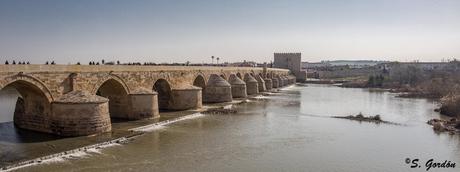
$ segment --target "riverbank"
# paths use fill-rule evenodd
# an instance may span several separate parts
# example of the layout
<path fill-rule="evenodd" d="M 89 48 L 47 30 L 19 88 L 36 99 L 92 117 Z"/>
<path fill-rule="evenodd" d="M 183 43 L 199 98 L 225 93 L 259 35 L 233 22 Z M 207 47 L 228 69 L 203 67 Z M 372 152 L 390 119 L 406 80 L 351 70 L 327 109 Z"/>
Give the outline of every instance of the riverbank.
<path fill-rule="evenodd" d="M 431 125 L 435 131 L 440 132 L 448 132 L 451 134 L 460 133 L 460 120 L 457 120 L 456 118 L 452 118 L 448 120 L 436 119 L 432 119 L 427 122 L 427 124 Z"/>

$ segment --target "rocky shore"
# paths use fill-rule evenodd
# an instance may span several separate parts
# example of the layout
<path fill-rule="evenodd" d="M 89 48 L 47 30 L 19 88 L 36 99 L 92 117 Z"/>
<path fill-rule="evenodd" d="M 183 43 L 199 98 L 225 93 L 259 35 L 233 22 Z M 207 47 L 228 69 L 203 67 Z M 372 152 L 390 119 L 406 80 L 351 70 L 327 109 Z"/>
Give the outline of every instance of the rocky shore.
<path fill-rule="evenodd" d="M 450 120 L 434 119 L 429 120 L 427 123 L 432 126 L 433 126 L 433 130 L 434 130 L 438 132 L 448 132 L 452 134 L 459 133 L 460 133 L 460 120 L 458 120 L 455 118 L 451 118 Z"/>

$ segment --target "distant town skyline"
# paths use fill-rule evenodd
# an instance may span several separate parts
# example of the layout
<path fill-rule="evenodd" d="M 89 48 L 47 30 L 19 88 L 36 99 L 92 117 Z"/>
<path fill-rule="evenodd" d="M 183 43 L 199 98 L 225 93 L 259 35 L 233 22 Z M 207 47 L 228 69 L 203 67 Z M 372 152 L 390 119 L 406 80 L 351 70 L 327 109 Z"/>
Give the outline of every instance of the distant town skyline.
<path fill-rule="evenodd" d="M 41 64 L 48 60 L 63 64 L 80 62 L 85 65 L 89 61 L 106 61 L 172 63 L 176 62 L 211 63 L 211 56 L 220 57 L 220 63 L 242 61 L 273 62 L 273 52 L 302 52 L 302 61 L 318 62 L 324 60 L 440 61 L 460 57 L 460 0 L 419 0 L 415 1 L 399 0 L 352 0 L 348 1 L 330 0 L 291 0 L 287 1 L 265 0 L 234 1 L 214 0 L 189 1 L 175 0 L 140 0 L 134 1 L 112 0 L 78 0 L 0 0 L 0 61 L 28 61 Z"/>

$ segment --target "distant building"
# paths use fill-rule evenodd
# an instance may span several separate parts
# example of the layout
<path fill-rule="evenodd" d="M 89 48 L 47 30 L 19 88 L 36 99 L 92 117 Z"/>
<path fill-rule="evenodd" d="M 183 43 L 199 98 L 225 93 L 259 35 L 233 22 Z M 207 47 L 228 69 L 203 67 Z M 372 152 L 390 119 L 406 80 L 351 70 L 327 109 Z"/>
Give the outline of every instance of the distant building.
<path fill-rule="evenodd" d="M 305 81 L 307 77 L 306 71 L 303 71 L 301 68 L 302 63 L 301 60 L 301 53 L 274 53 L 274 62 L 273 64 L 275 68 L 279 68 L 288 69 L 296 76 L 298 82 L 299 81 Z"/>
<path fill-rule="evenodd" d="M 244 60 L 243 62 L 237 62 L 225 64 L 225 66 L 232 67 L 256 67 L 257 65 L 257 63 L 256 62 L 248 61 Z"/>
<path fill-rule="evenodd" d="M 388 61 L 382 61 L 362 60 L 333 60 L 335 61 L 330 61 L 312 62 L 314 63 L 306 62 L 302 62 L 302 69 L 312 69 L 329 67 L 340 66 L 346 66 L 349 68 L 363 68 L 375 66 L 384 63 L 388 63 Z"/>
<path fill-rule="evenodd" d="M 312 62 L 314 63 L 308 62 L 302 62 L 302 69 L 304 70 L 311 69 L 322 68 L 327 67 L 332 65 L 330 63 L 322 62 Z"/>

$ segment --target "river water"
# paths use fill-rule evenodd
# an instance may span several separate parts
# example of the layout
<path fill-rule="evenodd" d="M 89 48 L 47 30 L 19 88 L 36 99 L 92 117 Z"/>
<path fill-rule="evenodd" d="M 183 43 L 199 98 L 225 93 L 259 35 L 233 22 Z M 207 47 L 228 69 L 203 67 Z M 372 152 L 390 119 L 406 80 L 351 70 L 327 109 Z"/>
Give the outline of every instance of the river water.
<path fill-rule="evenodd" d="M 371 91 L 367 89 L 342 88 L 326 85 L 309 85 L 307 86 L 293 86 L 271 95 L 247 103 L 233 106 L 238 110 L 238 114 L 224 115 L 207 115 L 174 123 L 152 131 L 126 144 L 106 148 L 101 151 L 59 161 L 18 169 L 22 171 L 95 171 L 293 171 L 348 171 L 352 172 L 363 171 L 425 171 L 425 162 L 432 158 L 437 162 L 449 161 L 460 163 L 460 136 L 443 133 L 436 133 L 425 122 L 432 118 L 440 118 L 439 114 L 433 111 L 437 106 L 435 100 L 398 98 L 394 94 L 381 91 Z M 353 121 L 345 119 L 330 118 L 330 116 L 339 116 L 354 115 L 360 113 L 367 115 L 381 115 L 383 120 L 394 122 L 402 125 L 380 124 Z M 420 168 L 411 169 L 409 164 L 405 163 L 406 158 L 419 159 Z M 428 171 L 458 171 L 460 166 L 453 169 L 431 169 Z"/>

